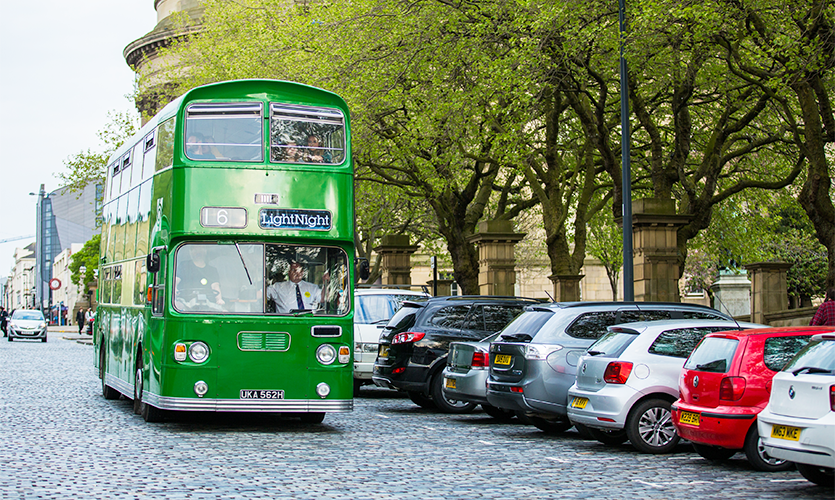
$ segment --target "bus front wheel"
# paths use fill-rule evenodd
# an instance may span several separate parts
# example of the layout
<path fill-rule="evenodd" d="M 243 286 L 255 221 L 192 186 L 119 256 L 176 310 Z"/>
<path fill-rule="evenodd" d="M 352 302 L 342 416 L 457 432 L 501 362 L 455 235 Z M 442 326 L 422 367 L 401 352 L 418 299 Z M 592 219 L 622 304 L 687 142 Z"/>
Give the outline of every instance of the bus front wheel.
<path fill-rule="evenodd" d="M 142 372 L 142 361 L 141 356 L 137 356 L 137 364 L 135 372 L 134 395 L 134 412 L 141 415 L 145 421 L 151 423 L 160 422 L 164 420 L 164 411 L 149 404 L 142 400 L 143 392 L 143 382 L 144 378 Z"/>
<path fill-rule="evenodd" d="M 305 413 L 300 415 L 300 419 L 302 423 L 309 424 L 317 424 L 322 423 L 325 417 L 324 411 L 319 413 Z"/>

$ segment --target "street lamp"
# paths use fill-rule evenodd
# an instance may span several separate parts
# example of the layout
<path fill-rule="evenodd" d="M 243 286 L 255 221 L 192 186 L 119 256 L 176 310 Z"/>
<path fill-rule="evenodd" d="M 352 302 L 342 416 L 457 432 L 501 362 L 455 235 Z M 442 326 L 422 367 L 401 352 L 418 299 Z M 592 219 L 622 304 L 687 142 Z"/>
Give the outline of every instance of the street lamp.
<path fill-rule="evenodd" d="M 622 180 L 623 224 L 622 228 L 623 236 L 623 262 L 624 274 L 623 278 L 624 292 L 624 301 L 634 301 L 633 254 L 631 188 L 630 139 L 627 62 L 624 57 L 624 39 L 626 32 L 625 9 L 625 0 L 619 0 L 619 31 L 620 65 L 621 124 L 622 144 Z"/>

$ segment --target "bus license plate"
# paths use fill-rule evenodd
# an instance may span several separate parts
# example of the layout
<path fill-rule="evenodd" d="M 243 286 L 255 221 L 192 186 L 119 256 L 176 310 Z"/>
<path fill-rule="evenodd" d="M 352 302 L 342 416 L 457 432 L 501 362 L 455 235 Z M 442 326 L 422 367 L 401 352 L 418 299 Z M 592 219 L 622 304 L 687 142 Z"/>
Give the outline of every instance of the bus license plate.
<path fill-rule="evenodd" d="M 571 406 L 572 408 L 583 409 L 585 408 L 588 402 L 588 398 L 580 397 L 574 397 L 572 401 Z"/>
<path fill-rule="evenodd" d="M 771 437 L 788 440 L 795 441 L 799 441 L 799 437 L 801 433 L 801 428 L 779 425 L 773 425 L 771 435 Z"/>
<path fill-rule="evenodd" d="M 683 411 L 681 411 L 680 416 L 680 423 L 684 423 L 696 426 L 700 426 L 700 414 L 698 413 Z"/>
<path fill-rule="evenodd" d="M 284 390 L 240 390 L 240 399 L 274 399 L 272 400 L 284 399 Z"/>
<path fill-rule="evenodd" d="M 456 387 L 456 380 L 451 378 L 445 378 L 445 387 L 451 389 L 455 389 Z"/>
<path fill-rule="evenodd" d="M 502 365 L 510 365 L 511 363 L 511 355 L 503 354 L 499 354 L 497 355 L 496 355 L 494 360 L 495 364 Z"/>

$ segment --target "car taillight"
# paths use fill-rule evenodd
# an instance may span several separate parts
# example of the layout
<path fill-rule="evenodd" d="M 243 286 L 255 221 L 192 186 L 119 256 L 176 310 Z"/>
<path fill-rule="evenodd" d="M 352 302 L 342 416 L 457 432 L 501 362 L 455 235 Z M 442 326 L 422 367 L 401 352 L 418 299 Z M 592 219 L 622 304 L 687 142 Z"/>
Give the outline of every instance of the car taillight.
<path fill-rule="evenodd" d="M 391 342 L 392 345 L 397 344 L 412 343 L 421 340 L 426 334 L 422 332 L 401 332 L 394 336 Z"/>
<path fill-rule="evenodd" d="M 831 385 L 829 393 L 830 397 L 830 405 L 831 411 L 835 411 L 835 385 Z"/>
<path fill-rule="evenodd" d="M 720 400 L 733 401 L 739 400 L 742 396 L 746 387 L 746 380 L 742 377 L 725 377 L 720 381 L 719 396 Z"/>
<path fill-rule="evenodd" d="M 613 384 L 625 384 L 631 372 L 633 365 L 631 362 L 610 362 L 607 366 L 604 375 L 604 381 Z"/>
<path fill-rule="evenodd" d="M 489 367 L 489 353 L 482 351 L 475 351 L 472 358 L 471 367 Z"/>

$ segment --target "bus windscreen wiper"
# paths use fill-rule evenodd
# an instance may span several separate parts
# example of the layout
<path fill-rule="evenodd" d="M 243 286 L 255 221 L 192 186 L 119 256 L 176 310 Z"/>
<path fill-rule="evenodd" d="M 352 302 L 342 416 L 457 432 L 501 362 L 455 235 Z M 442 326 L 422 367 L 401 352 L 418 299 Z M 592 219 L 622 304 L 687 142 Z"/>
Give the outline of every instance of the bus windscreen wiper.
<path fill-rule="evenodd" d="M 236 249 L 238 253 L 245 271 L 249 281 L 250 285 L 253 285 L 253 283 L 245 263 L 245 259 L 243 258 L 242 253 L 237 242 L 234 243 Z"/>

